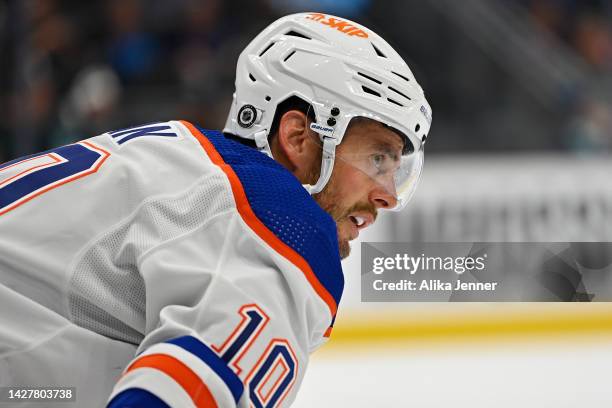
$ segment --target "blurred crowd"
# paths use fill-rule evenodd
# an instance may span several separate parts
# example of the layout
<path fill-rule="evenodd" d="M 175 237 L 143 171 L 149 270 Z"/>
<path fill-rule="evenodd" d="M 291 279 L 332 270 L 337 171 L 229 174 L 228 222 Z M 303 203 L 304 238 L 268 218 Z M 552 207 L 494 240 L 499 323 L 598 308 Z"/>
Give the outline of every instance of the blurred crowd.
<path fill-rule="evenodd" d="M 612 151 L 612 0 L 526 0 L 525 4 L 531 16 L 531 20 L 538 28 L 560 40 L 575 51 L 588 65 L 589 79 L 586 84 L 581 84 L 584 88 L 582 93 L 576 97 L 570 111 L 571 118 L 563 136 L 566 148 L 578 151 L 594 152 L 603 150 Z"/>
<path fill-rule="evenodd" d="M 142 0 L 78 1 L 50 0 L 12 1 L 1 8 L 3 38 L 0 84 L 0 101 L 4 114 L 0 119 L 1 156 L 21 154 L 63 144 L 129 123 L 159 119 L 186 118 L 217 128 L 230 99 L 235 58 L 245 39 L 275 17 L 275 13 L 266 2 L 256 0 L 242 3 L 217 0 L 146 1 Z"/>
<path fill-rule="evenodd" d="M 463 102 L 452 96 L 452 88 L 479 95 L 487 85 L 477 81 L 478 72 L 466 80 L 470 86 L 455 83 L 456 74 L 446 72 L 447 55 L 457 54 L 452 31 L 441 24 L 433 9 L 427 7 L 428 2 L 379 0 L 310 1 L 302 0 L 106 0 L 8 0 L 0 4 L 0 162 L 12 158 L 94 135 L 103 131 L 137 123 L 180 118 L 194 121 L 208 128 L 223 127 L 232 96 L 235 65 L 239 52 L 256 33 L 276 18 L 289 12 L 315 10 L 333 13 L 362 22 L 378 31 L 403 53 L 425 89 L 434 109 L 433 150 L 446 151 L 494 150 L 507 147 L 488 135 L 490 127 L 478 128 L 480 135 L 475 134 L 474 123 L 465 119 Z M 558 134 L 559 127 L 551 127 L 535 146 L 539 149 L 586 151 L 593 150 L 612 150 L 612 130 L 609 88 L 612 74 L 612 4 L 607 1 L 524 0 L 517 2 L 529 12 L 531 23 L 556 41 L 562 41 L 587 63 L 594 91 L 577 94 L 559 105 L 559 116 L 563 116 L 562 133 Z M 498 102 L 483 100 L 472 108 L 482 110 L 477 119 L 485 123 L 494 123 L 495 113 L 486 109 Z M 402 14 L 426 16 L 413 24 L 395 24 Z M 512 81 L 495 70 L 491 70 L 489 82 Z M 501 111 L 513 108 L 506 103 L 497 107 Z M 485 58 L 474 52 L 465 58 Z M 515 102 L 519 104 L 527 95 L 520 94 Z M 557 120 L 554 115 L 547 120 L 552 123 Z M 513 85 L 505 87 L 512 93 Z"/>

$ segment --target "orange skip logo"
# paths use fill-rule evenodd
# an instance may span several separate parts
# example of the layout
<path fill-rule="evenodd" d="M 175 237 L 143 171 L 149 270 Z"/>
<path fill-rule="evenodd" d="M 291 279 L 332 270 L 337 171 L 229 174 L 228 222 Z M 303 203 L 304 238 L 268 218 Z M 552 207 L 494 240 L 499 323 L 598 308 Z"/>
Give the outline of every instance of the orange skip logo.
<path fill-rule="evenodd" d="M 312 13 L 305 17 L 309 19 L 320 22 L 320 23 L 331 27 L 336 29 L 341 32 L 350 36 L 354 36 L 362 38 L 368 38 L 368 34 L 364 31 L 358 28 L 346 21 L 333 17 L 328 17 L 327 15 L 319 13 Z"/>

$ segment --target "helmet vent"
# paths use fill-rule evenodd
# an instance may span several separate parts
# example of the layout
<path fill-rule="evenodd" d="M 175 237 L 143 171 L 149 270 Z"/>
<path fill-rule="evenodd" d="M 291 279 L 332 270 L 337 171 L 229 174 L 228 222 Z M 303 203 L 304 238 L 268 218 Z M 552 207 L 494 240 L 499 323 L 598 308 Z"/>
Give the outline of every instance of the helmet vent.
<path fill-rule="evenodd" d="M 404 105 L 392 99 L 388 98 L 387 97 L 387 101 L 394 104 L 399 106 L 401 107 L 405 106 Z"/>
<path fill-rule="evenodd" d="M 276 43 L 272 42 L 264 49 L 263 49 L 259 55 L 260 58 L 262 56 Z"/>
<path fill-rule="evenodd" d="M 293 51 L 285 57 L 283 61 L 285 62 L 291 58 L 295 53 L 296 52 L 295 50 Z"/>
<path fill-rule="evenodd" d="M 297 32 L 293 30 L 290 31 L 284 34 L 288 36 L 293 36 L 302 38 L 306 39 L 311 40 L 311 38 L 303 34 Z"/>
<path fill-rule="evenodd" d="M 373 43 L 371 43 L 372 46 L 374 50 L 378 56 L 383 58 L 387 58 L 387 56 Z"/>
<path fill-rule="evenodd" d="M 391 71 L 392 73 L 408 82 L 410 81 L 410 79 L 394 71 Z"/>
<path fill-rule="evenodd" d="M 362 90 L 366 93 L 374 95 L 378 97 L 381 97 L 381 94 L 378 92 L 372 89 L 365 86 L 362 86 Z"/>
<path fill-rule="evenodd" d="M 382 84 L 382 82 L 372 77 L 362 73 L 361 72 L 357 72 L 357 74 L 365 78 L 378 84 Z"/>
<path fill-rule="evenodd" d="M 256 78 L 250 73 L 249 74 L 249 78 L 250 78 L 252 82 L 256 82 Z"/>
<path fill-rule="evenodd" d="M 411 100 L 412 99 L 403 93 L 399 91 L 392 87 L 388 87 L 390 90 L 408 99 L 409 100 Z"/>

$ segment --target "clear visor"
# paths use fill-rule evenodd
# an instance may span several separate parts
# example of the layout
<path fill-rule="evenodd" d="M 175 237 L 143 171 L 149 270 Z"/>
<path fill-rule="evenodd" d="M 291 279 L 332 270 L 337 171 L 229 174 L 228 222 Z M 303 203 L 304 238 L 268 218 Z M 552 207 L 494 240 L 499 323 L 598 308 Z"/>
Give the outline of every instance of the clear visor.
<path fill-rule="evenodd" d="M 373 146 L 369 152 L 353 154 L 336 154 L 336 158 L 353 167 L 366 176 L 373 185 L 369 189 L 380 189 L 381 198 L 385 199 L 390 204 L 389 210 L 399 211 L 405 207 L 415 192 L 421 176 L 424 162 L 424 149 L 404 155 L 386 149 Z"/>
<path fill-rule="evenodd" d="M 322 148 L 324 157 L 322 165 L 322 174 L 327 169 L 331 173 L 334 157 L 353 167 L 366 176 L 369 184 L 362 187 L 368 191 L 376 189 L 389 204 L 388 210 L 399 211 L 404 208 L 414 193 L 421 176 L 424 160 L 424 154 L 422 144 L 416 152 L 403 143 L 411 143 L 403 135 L 400 139 L 399 134 L 395 134 L 391 137 L 382 135 L 373 135 L 357 145 L 353 145 L 350 152 L 333 152 L 333 147 L 323 143 Z M 321 140 L 328 142 L 335 138 L 333 133 L 337 130 L 330 126 L 313 123 L 309 127 L 321 136 Z"/>

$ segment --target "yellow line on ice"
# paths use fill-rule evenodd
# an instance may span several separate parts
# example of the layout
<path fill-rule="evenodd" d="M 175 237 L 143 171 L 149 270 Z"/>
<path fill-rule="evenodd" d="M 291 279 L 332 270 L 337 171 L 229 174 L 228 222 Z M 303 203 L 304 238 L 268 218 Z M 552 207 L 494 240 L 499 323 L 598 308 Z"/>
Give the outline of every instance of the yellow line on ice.
<path fill-rule="evenodd" d="M 420 314 L 416 311 L 411 314 L 394 312 L 386 313 L 382 310 L 376 315 L 372 313 L 348 316 L 343 320 L 340 316 L 331 335 L 330 346 L 340 346 L 347 344 L 382 342 L 441 342 L 463 340 L 478 340 L 510 338 L 557 337 L 563 338 L 570 335 L 583 335 L 612 334 L 612 307 L 586 307 L 581 311 L 564 306 L 551 309 L 537 307 L 510 312 L 506 311 L 494 313 L 430 313 Z"/>

